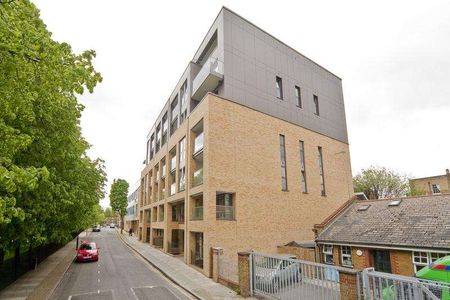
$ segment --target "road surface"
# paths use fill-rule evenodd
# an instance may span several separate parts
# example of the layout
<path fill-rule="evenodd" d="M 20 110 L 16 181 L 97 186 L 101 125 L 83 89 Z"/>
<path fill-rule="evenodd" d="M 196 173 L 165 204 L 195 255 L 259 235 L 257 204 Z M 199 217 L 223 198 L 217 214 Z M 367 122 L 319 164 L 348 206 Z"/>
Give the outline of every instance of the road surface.
<path fill-rule="evenodd" d="M 79 263 L 73 262 L 57 288 L 50 299 L 67 300 L 123 300 L 130 299 L 135 300 L 158 299 L 170 300 L 181 299 L 192 299 L 189 295 L 167 279 L 160 273 L 125 245 L 118 237 L 115 229 L 103 228 L 101 232 L 92 232 L 87 240 L 96 242 L 99 248 L 99 262 L 87 262 Z"/>

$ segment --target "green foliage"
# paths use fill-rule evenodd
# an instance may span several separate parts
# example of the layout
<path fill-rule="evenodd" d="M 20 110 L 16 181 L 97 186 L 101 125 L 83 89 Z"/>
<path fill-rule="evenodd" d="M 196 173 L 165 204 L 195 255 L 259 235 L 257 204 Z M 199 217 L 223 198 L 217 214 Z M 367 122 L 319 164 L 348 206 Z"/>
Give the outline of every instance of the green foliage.
<path fill-rule="evenodd" d="M 391 198 L 394 197 L 405 196 L 409 188 L 408 181 L 406 176 L 384 167 L 376 167 L 372 166 L 367 169 L 362 169 L 353 179 L 353 181 L 355 192 L 364 192 L 369 199 Z"/>
<path fill-rule="evenodd" d="M 21 244 L 29 244 L 36 245 L 49 242 L 62 242 L 70 238 L 71 234 L 90 225 L 89 215 L 104 195 L 105 172 L 102 159 L 92 160 L 86 154 L 89 145 L 81 135 L 80 118 L 83 107 L 77 100 L 77 95 L 82 93 L 87 89 L 90 93 L 102 79 L 100 73 L 96 72 L 92 64 L 95 52 L 91 50 L 78 54 L 73 53 L 69 44 L 54 41 L 39 15 L 38 9 L 27 0 L 0 3 L 0 218 L 0 248 L 7 250 Z"/>
<path fill-rule="evenodd" d="M 123 230 L 123 219 L 126 213 L 128 203 L 127 198 L 129 186 L 128 182 L 122 179 L 114 179 L 114 180 L 111 186 L 110 195 L 110 203 L 112 210 L 120 215 L 122 228 Z"/>
<path fill-rule="evenodd" d="M 422 196 L 426 195 L 426 191 L 423 189 L 416 187 L 414 183 L 410 182 L 409 185 L 409 192 L 406 194 L 409 196 Z"/>
<path fill-rule="evenodd" d="M 109 218 L 114 216 L 114 214 L 110 207 L 107 207 L 104 212 L 105 218 Z"/>

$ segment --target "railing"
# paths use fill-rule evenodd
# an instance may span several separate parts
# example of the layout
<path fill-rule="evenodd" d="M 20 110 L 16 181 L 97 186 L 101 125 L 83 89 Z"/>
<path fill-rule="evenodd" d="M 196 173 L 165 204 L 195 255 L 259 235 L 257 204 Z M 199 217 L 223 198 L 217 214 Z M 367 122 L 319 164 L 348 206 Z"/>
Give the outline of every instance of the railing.
<path fill-rule="evenodd" d="M 197 75 L 194 79 L 192 83 L 194 94 L 207 77 L 208 75 L 212 73 L 219 76 L 223 77 L 223 62 L 220 61 L 216 58 L 211 57 L 206 61 Z"/>
<path fill-rule="evenodd" d="M 163 245 L 163 238 L 162 236 L 160 237 L 154 237 L 153 240 L 153 245 L 156 247 L 161 247 L 162 249 Z"/>
<path fill-rule="evenodd" d="M 251 266 L 250 265 L 251 280 L 254 293 L 274 299 L 336 299 L 340 299 L 339 273 L 336 267 L 323 264 L 299 260 L 281 256 L 274 256 L 252 252 L 250 256 Z"/>
<path fill-rule="evenodd" d="M 159 220 L 157 221 L 161 222 L 164 221 L 164 212 L 163 212 L 159 214 Z"/>
<path fill-rule="evenodd" d="M 182 246 L 181 243 L 177 242 L 168 242 L 168 251 L 170 254 L 177 255 L 183 254 L 183 247 L 180 246 Z"/>
<path fill-rule="evenodd" d="M 234 206 L 226 206 L 216 205 L 216 219 L 221 220 L 233 220 L 235 219 L 234 212 Z"/>
<path fill-rule="evenodd" d="M 199 185 L 203 183 L 203 167 L 202 169 L 196 170 L 193 175 L 193 179 L 192 186 L 194 187 Z"/>
<path fill-rule="evenodd" d="M 170 195 L 174 195 L 176 192 L 176 183 L 172 183 L 170 187 Z"/>
<path fill-rule="evenodd" d="M 203 220 L 203 206 L 197 206 L 199 207 L 194 207 L 193 209 L 192 220 Z"/>
<path fill-rule="evenodd" d="M 369 268 L 362 271 L 364 299 L 386 300 L 414 300 L 418 299 L 423 300 L 427 300 L 450 299 L 450 285 L 447 283 L 443 283 L 398 275 L 374 271 L 373 268 Z"/>
<path fill-rule="evenodd" d="M 162 171 L 161 178 L 165 178 L 166 176 L 166 169 L 165 165 L 163 166 L 162 167 Z"/>
<path fill-rule="evenodd" d="M 165 198 L 165 189 L 161 191 L 160 190 L 159 197 L 160 200 Z"/>
<path fill-rule="evenodd" d="M 203 150 L 204 144 L 204 134 L 202 131 L 201 133 L 197 135 L 194 141 L 194 155 L 202 150 Z"/>

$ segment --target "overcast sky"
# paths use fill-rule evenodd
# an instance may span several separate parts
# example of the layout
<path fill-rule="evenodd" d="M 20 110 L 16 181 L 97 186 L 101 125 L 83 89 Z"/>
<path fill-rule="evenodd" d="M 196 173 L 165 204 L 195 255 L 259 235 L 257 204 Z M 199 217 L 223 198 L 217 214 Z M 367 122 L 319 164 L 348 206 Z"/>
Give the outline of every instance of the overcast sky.
<path fill-rule="evenodd" d="M 34 0 L 55 40 L 69 42 L 76 53 L 92 48 L 98 53 L 94 63 L 104 79 L 92 95 L 83 95 L 79 100 L 86 106 L 81 123 L 85 138 L 93 145 L 88 155 L 106 160 L 108 179 L 125 178 L 132 186 L 138 181 L 145 156 L 145 138 L 153 123 L 222 6 L 226 6 L 342 78 L 351 152 L 353 174 L 370 165 L 385 166 L 416 177 L 444 174 L 450 166 L 450 2 L 438 0 L 428 1 L 281 1 L 241 0 L 167 1 L 63 0 Z M 101 204 L 106 207 L 110 200 L 104 199 Z"/>

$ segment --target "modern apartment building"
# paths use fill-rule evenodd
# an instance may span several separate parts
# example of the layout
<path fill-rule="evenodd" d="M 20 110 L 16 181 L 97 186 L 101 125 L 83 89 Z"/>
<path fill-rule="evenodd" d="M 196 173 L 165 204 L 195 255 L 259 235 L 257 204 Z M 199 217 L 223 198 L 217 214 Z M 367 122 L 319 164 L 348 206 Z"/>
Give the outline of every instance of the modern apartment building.
<path fill-rule="evenodd" d="M 135 189 L 134 189 L 132 193 L 127 197 L 128 203 L 127 208 L 127 212 L 124 218 L 125 225 L 124 227 L 127 231 L 131 228 L 135 234 L 136 233 L 137 233 L 139 228 L 138 223 L 138 209 L 139 211 L 138 200 L 139 188 Z"/>
<path fill-rule="evenodd" d="M 147 137 L 146 164 L 141 174 L 141 191 L 139 195 L 139 239 L 163 251 L 178 256 L 187 264 L 208 276 L 215 274 L 217 266 L 212 260 L 212 247 L 223 248 L 218 264 L 220 279 L 230 283 L 237 283 L 237 252 L 250 249 L 270 253 L 277 252 L 277 246 L 296 240 L 314 240 L 314 234 L 311 228 L 333 212 L 353 195 L 351 168 L 341 79 L 227 8 L 222 8 L 194 56 L 187 66 Z"/>

